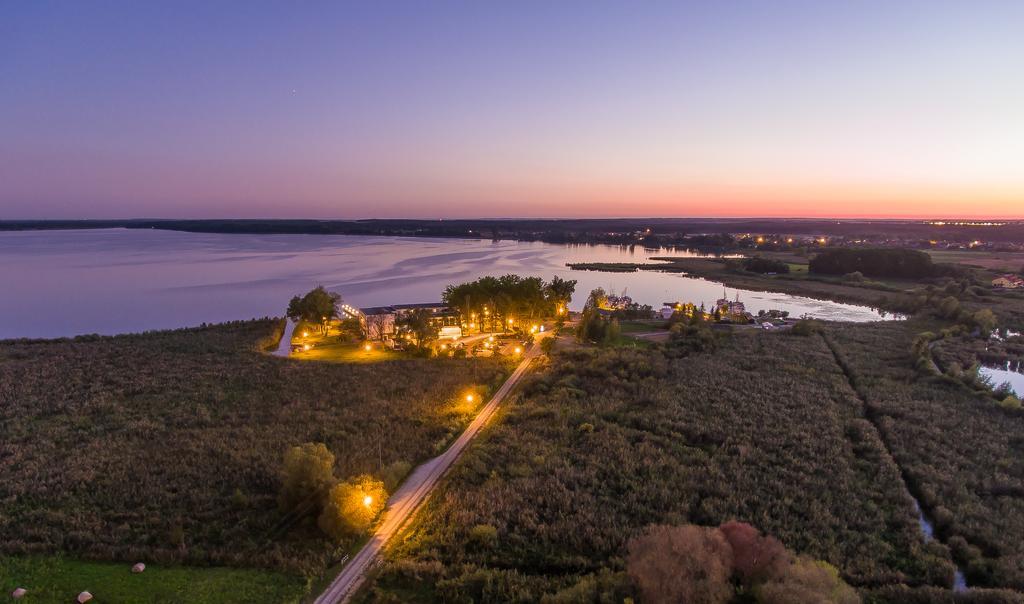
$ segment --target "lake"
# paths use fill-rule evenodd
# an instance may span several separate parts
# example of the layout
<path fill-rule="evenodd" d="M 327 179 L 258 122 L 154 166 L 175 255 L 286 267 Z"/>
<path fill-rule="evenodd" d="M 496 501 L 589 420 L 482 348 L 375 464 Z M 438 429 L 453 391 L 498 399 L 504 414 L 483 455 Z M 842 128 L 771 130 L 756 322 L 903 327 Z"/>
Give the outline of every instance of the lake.
<path fill-rule="evenodd" d="M 326 235 L 271 235 L 203 234 L 156 230 L 102 229 L 92 230 L 0 232 L 0 338 L 69 336 L 90 333 L 111 334 L 180 327 L 257 317 L 282 315 L 290 297 L 320 284 L 343 295 L 346 303 L 361 306 L 438 301 L 445 286 L 490 274 L 514 273 L 549 278 L 555 275 L 579 281 L 572 308 L 580 309 L 590 289 L 601 287 L 657 308 L 665 301 L 689 301 L 710 306 L 725 293 L 730 299 L 738 295 L 749 311 L 777 309 L 828 320 L 869 321 L 884 318 L 874 309 L 782 294 L 725 289 L 720 283 L 661 272 L 614 273 L 571 271 L 566 262 L 642 262 L 655 255 L 685 255 L 675 251 L 609 246 L 568 246 L 533 242 Z"/>
<path fill-rule="evenodd" d="M 1021 366 L 1008 363 L 1004 367 L 993 366 L 980 366 L 979 371 L 980 375 L 988 377 L 991 381 L 992 387 L 997 387 L 1003 384 L 1008 384 L 1014 393 L 1019 396 L 1024 396 L 1024 373 L 1021 372 Z"/>

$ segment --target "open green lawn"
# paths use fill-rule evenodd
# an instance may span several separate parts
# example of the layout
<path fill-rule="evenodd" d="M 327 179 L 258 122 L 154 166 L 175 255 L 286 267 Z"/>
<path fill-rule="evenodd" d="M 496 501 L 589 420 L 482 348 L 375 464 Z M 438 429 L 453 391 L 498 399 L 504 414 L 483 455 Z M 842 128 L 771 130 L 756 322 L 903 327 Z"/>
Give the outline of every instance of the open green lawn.
<path fill-rule="evenodd" d="M 380 342 L 367 343 L 353 340 L 345 341 L 336 321 L 326 334 L 318 331 L 314 328 L 301 323 L 297 325 L 292 337 L 292 344 L 308 344 L 311 349 L 292 352 L 290 357 L 299 360 L 310 360 L 343 363 L 371 363 L 412 358 L 408 353 L 386 350 Z"/>
<path fill-rule="evenodd" d="M 70 603 L 81 591 L 89 591 L 98 603 L 155 603 L 278 604 L 299 602 L 308 590 L 307 580 L 298 576 L 248 569 L 147 566 L 145 572 L 133 575 L 130 563 L 103 563 L 76 561 L 54 556 L 35 556 L 31 557 L 0 557 L 0 587 L 5 595 L 19 587 L 27 589 L 28 593 L 21 601 L 29 604 Z"/>

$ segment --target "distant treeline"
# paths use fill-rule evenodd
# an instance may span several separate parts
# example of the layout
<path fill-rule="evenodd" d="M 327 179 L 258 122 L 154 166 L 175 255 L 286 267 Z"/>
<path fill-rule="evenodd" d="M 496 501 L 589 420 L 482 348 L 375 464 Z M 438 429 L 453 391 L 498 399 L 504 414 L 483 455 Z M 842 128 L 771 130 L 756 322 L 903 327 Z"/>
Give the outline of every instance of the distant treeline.
<path fill-rule="evenodd" d="M 916 250 L 896 248 L 835 248 L 822 251 L 809 261 L 809 270 L 813 273 L 836 275 L 844 275 L 857 272 L 870 277 L 918 278 L 935 277 L 940 272 L 928 253 Z"/>
<path fill-rule="evenodd" d="M 1024 221 L 995 226 L 945 224 L 941 226 L 918 221 L 765 219 L 628 218 L 624 219 L 481 219 L 463 220 L 383 219 L 361 220 L 279 220 L 257 219 L 217 220 L 170 220 L 148 219 L 116 220 L 40 220 L 0 221 L 0 230 L 37 230 L 115 228 L 149 228 L 192 232 L 276 234 L 335 234 L 489 238 L 560 243 L 611 243 L 659 246 L 683 245 L 700 248 L 731 249 L 740 244 L 730 235 L 747 233 L 857 237 L 872 240 L 883 234 L 888 237 L 921 240 L 1019 242 L 1024 240 Z"/>

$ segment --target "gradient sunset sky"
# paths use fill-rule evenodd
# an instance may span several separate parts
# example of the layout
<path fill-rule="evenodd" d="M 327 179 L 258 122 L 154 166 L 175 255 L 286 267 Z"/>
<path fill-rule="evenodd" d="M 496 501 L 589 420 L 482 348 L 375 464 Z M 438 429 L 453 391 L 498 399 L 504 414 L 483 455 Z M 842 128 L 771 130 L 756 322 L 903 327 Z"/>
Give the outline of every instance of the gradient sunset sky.
<path fill-rule="evenodd" d="M 6 2 L 0 10 L 0 218 L 256 217 L 335 218 L 400 217 L 741 216 L 1024 217 L 1024 1 L 762 1 L 751 2 L 277 2 Z"/>

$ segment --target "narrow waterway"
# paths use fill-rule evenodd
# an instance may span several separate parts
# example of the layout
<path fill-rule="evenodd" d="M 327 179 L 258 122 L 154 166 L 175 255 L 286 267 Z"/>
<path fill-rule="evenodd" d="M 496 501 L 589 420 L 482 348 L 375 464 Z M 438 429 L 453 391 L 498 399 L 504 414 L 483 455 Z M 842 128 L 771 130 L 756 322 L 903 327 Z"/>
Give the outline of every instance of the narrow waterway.
<path fill-rule="evenodd" d="M 938 539 L 935 534 L 934 522 L 924 511 L 918 499 L 908 485 L 903 468 L 898 465 L 887 441 L 883 438 L 876 419 L 869 411 L 868 403 L 864 396 L 856 386 L 851 370 L 843 360 L 831 339 L 823 335 L 822 338 L 833 355 L 836 362 L 847 379 L 851 388 L 860 400 L 864 413 L 864 417 L 873 424 L 887 453 L 897 466 L 905 492 L 911 497 L 925 544 Z M 954 573 L 953 590 L 959 592 L 966 591 L 969 587 L 964 574 L 955 560 L 951 560 L 954 566 Z"/>

